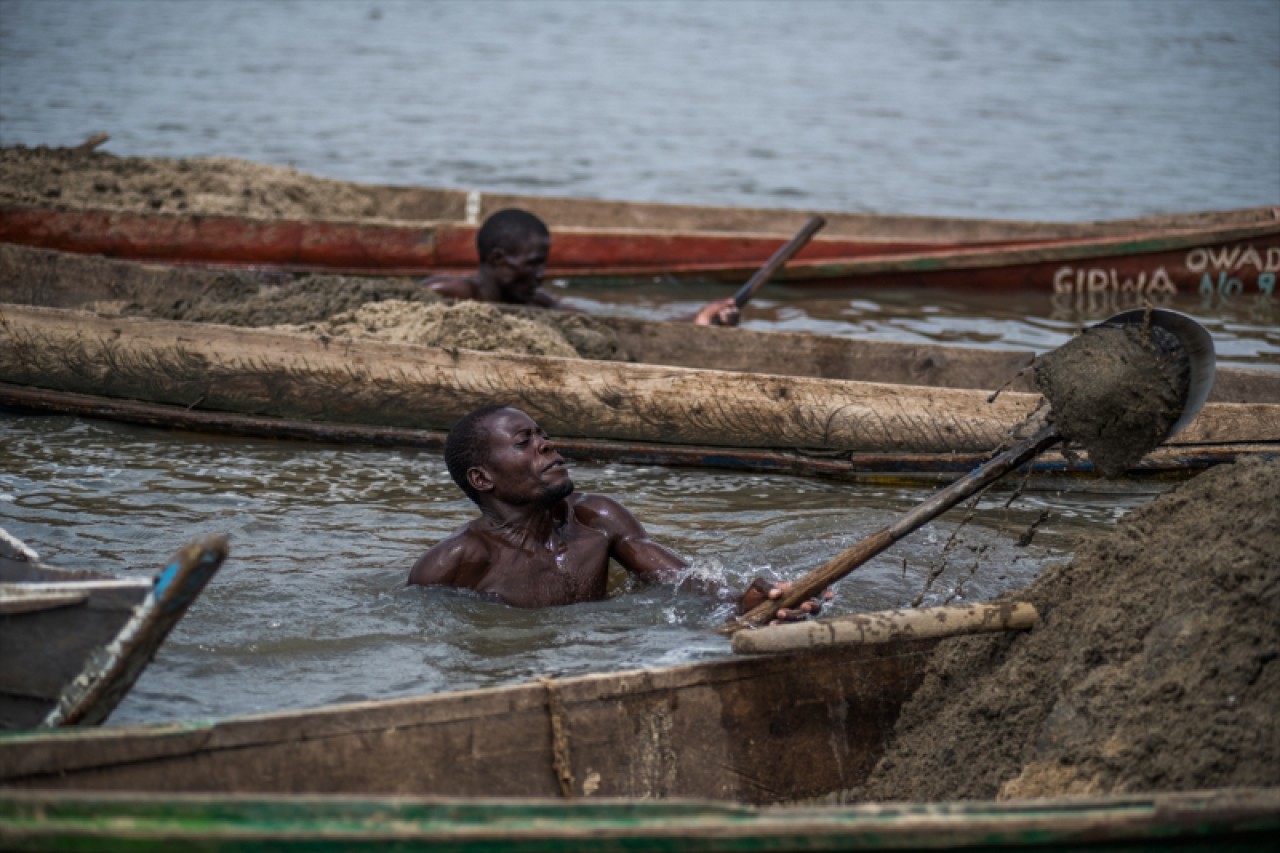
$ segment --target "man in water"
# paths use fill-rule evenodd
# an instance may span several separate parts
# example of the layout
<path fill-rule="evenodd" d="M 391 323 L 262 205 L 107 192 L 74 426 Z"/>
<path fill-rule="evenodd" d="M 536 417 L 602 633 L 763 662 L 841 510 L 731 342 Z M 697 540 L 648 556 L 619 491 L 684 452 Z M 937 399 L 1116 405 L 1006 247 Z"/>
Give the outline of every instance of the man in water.
<path fill-rule="evenodd" d="M 478 270 L 469 276 L 445 275 L 432 276 L 418 282 L 447 298 L 554 308 L 559 307 L 558 300 L 541 286 L 552 240 L 548 228 L 537 216 L 521 209 L 506 209 L 491 215 L 477 232 Z M 712 302 L 702 308 L 692 319 L 696 325 L 738 325 L 740 313 L 732 298 Z"/>
<path fill-rule="evenodd" d="M 463 417 L 450 431 L 445 448 L 446 463 L 453 479 L 481 510 L 481 516 L 465 524 L 418 559 L 410 572 L 408 584 L 456 586 L 481 591 L 515 607 L 532 608 L 604 600 L 610 558 L 645 580 L 667 582 L 737 604 L 740 614 L 781 593 L 789 586 L 756 579 L 742 595 L 723 585 L 691 576 L 687 562 L 673 552 L 649 539 L 641 523 L 617 501 L 602 495 L 576 493 L 565 462 L 545 432 L 525 413 L 512 407 L 486 406 Z M 778 611 L 777 619 L 798 619 L 819 613 L 821 602 L 813 599 L 796 608 Z"/>

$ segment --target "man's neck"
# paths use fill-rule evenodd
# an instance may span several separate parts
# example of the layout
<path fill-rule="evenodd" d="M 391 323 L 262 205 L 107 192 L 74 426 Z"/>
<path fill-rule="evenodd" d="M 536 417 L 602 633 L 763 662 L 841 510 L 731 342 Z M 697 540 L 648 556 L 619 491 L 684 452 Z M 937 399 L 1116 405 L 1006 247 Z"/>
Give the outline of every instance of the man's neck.
<path fill-rule="evenodd" d="M 549 506 L 499 504 L 482 507 L 482 515 L 489 528 L 515 544 L 519 541 L 546 542 L 568 521 L 568 500 L 562 499 Z"/>

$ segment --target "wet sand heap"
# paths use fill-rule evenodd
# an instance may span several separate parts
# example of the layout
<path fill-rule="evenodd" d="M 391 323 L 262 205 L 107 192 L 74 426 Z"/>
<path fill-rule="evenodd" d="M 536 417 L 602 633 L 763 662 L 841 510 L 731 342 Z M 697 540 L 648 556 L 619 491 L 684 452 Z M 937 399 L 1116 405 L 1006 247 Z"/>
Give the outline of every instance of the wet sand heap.
<path fill-rule="evenodd" d="M 169 213 L 303 219 L 355 219 L 376 217 L 381 206 L 373 189 L 322 178 L 292 169 L 228 158 L 168 158 L 120 157 L 108 153 L 78 148 L 0 146 L 0 203 L 68 209 L 88 208 L 143 213 Z"/>
<path fill-rule="evenodd" d="M 75 280 L 81 297 L 56 301 L 56 306 L 112 314 L 137 315 L 184 322 L 270 328 L 335 337 L 360 337 L 384 341 L 482 351 L 619 361 L 630 360 L 614 329 L 589 315 L 468 302 L 452 303 L 408 278 L 382 278 L 237 270 L 214 271 L 192 267 L 154 267 L 95 256 L 73 255 L 0 245 L 0 282 L 11 288 L 17 303 L 47 304 L 48 293 L 59 291 L 59 281 Z"/>
<path fill-rule="evenodd" d="M 960 799 L 1010 799 L 1280 785 L 1280 459 L 1255 459 L 1208 470 L 1121 519 L 1112 533 L 1083 543 L 1069 564 L 1052 567 L 1027 588 L 1001 596 L 1000 601 L 1029 601 L 1041 615 L 1041 624 L 1025 633 L 954 638 L 941 644 L 931 660 L 922 685 L 905 706 L 884 754 L 864 784 L 848 794 L 853 801 L 940 801 Z M 1162 441 L 1182 414 L 1191 382 L 1190 360 L 1176 334 L 1148 323 L 1091 329 L 1037 363 L 1037 383 L 1051 403 L 1050 420 L 1065 439 L 1084 446 L 1101 473 L 1114 477 Z"/>
<path fill-rule="evenodd" d="M 1172 331 L 1152 325 L 1101 326 L 1093 326 L 1061 347 L 1036 359 L 1035 384 L 1051 404 L 1050 419 L 1067 442 L 1083 447 L 1099 473 L 1107 477 L 1120 476 L 1164 440 L 1184 409 L 1190 383 L 1189 357 Z"/>
<path fill-rule="evenodd" d="M 995 799 L 1280 785 L 1280 460 L 1253 460 L 1212 468 L 1125 516 L 1110 533 L 1082 544 L 1069 564 L 1051 567 L 1030 586 L 1000 599 L 1030 601 L 1041 614 L 1041 625 L 1025 633 L 953 638 L 938 646 L 922 686 L 904 708 L 886 752 L 854 799 L 881 800 Z"/>
<path fill-rule="evenodd" d="M 388 300 L 367 303 L 353 310 L 339 312 L 322 321 L 298 325 L 279 325 L 278 329 L 347 337 L 361 337 L 391 342 L 483 351 L 519 353 L 528 355 L 609 360 L 625 360 L 625 354 L 612 330 L 589 317 L 558 313 L 503 310 L 491 304 L 470 301 L 451 304 Z"/>
<path fill-rule="evenodd" d="M 131 304 L 124 311 L 174 320 L 272 328 L 287 331 L 492 352 L 604 360 L 627 360 L 627 355 L 611 328 L 587 316 L 557 312 L 503 308 L 488 303 L 447 301 L 412 281 L 317 275 L 278 283 L 265 282 L 250 273 L 223 273 L 190 298 L 166 304 Z"/>

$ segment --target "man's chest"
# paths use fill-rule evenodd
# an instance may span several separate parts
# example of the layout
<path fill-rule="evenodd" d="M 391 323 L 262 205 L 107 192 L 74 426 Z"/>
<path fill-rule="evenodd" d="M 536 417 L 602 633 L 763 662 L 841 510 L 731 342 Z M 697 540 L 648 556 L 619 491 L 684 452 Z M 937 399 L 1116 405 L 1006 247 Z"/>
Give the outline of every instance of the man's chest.
<path fill-rule="evenodd" d="M 606 587 L 609 555 L 607 538 L 598 532 L 575 525 L 576 529 L 564 535 L 551 535 L 545 541 L 521 543 L 520 547 L 503 549 L 481 587 L 486 591 L 496 593 L 511 604 L 526 607 L 553 606 L 603 598 Z"/>

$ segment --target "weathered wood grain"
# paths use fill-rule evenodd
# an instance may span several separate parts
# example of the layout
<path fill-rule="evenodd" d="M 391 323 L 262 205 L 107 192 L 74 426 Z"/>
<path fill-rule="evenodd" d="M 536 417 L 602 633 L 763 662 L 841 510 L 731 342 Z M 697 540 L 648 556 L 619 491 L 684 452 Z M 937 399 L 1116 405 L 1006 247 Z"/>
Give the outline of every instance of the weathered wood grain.
<path fill-rule="evenodd" d="M 560 796 L 550 713 L 558 706 L 567 743 L 561 750 L 576 797 L 693 797 L 759 803 L 785 802 L 825 796 L 859 783 L 877 758 L 904 702 L 916 686 L 934 641 L 925 640 L 850 650 L 817 650 L 756 660 L 740 659 L 566 679 L 416 698 L 363 703 L 226 720 L 213 724 L 102 729 L 68 734 L 19 733 L 0 740 L 0 786 L 97 790 L 398 794 L 420 796 Z"/>
<path fill-rule="evenodd" d="M 1005 443 L 1010 430 L 1037 408 L 1038 395 L 1004 392 L 992 402 L 986 392 L 633 364 L 486 353 L 230 327 L 191 324 L 17 306 L 0 307 L 0 382 L 227 412 L 315 421 L 443 430 L 478 405 L 496 402 L 522 407 L 554 436 L 750 448 L 798 448 L 827 451 L 985 452 Z M 1173 443 L 1186 445 L 1280 441 L 1280 422 L 1274 406 L 1265 404 L 1210 404 Z"/>

